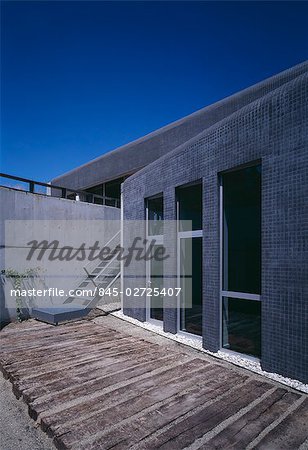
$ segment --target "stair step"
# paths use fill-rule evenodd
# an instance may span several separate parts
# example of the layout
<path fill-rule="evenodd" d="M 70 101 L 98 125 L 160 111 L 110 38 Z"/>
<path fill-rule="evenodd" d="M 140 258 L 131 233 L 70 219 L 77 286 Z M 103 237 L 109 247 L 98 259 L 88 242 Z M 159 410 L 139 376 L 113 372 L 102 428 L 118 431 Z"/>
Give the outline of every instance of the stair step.
<path fill-rule="evenodd" d="M 95 278 L 99 277 L 103 277 L 104 276 L 109 277 L 115 275 L 119 272 L 120 272 L 119 269 L 113 269 L 113 271 L 106 273 L 104 273 L 96 275 L 97 276 Z"/>
<path fill-rule="evenodd" d="M 78 287 L 79 288 L 84 288 L 84 287 L 89 285 L 90 282 L 91 284 L 91 280 L 87 281 L 83 281 Z"/>
<path fill-rule="evenodd" d="M 111 270 L 119 270 L 120 266 L 111 266 L 103 270 L 95 271 L 95 270 L 90 273 L 90 277 L 92 275 L 96 276 L 98 273 L 107 271 L 108 269 L 108 271 Z"/>

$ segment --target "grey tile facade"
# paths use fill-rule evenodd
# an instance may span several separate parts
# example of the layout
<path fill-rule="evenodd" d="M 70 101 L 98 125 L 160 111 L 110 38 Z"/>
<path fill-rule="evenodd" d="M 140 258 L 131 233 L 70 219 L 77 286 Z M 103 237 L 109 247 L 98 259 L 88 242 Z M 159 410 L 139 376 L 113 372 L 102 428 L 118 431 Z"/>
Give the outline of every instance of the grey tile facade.
<path fill-rule="evenodd" d="M 200 133 L 209 128 L 241 108 L 307 71 L 307 65 L 303 63 L 296 66 L 244 90 L 236 94 L 217 102 L 150 133 L 149 134 L 105 154 L 52 180 L 52 184 L 79 189 L 85 189 L 122 176 L 134 173 L 166 154 Z"/>
<path fill-rule="evenodd" d="M 219 177 L 222 172 L 238 168 L 254 162 L 260 163 L 262 168 L 261 198 L 262 232 L 262 272 L 261 283 L 262 325 L 261 365 L 264 370 L 308 382 L 308 260 L 307 253 L 308 231 L 308 212 L 307 207 L 308 189 L 308 170 L 307 91 L 308 63 L 304 62 L 279 74 L 205 108 L 106 154 L 53 180 L 57 184 L 78 189 L 84 189 L 124 175 L 130 175 L 122 185 L 124 220 L 145 220 L 145 198 L 162 193 L 164 201 L 164 220 L 176 220 L 176 187 L 202 179 L 203 193 L 203 299 L 202 338 L 204 348 L 216 352 L 221 348 L 220 237 L 220 210 Z M 146 300 L 123 297 L 123 313 L 142 321 L 146 321 Z M 164 313 L 163 329 L 168 332 L 178 333 L 176 299 L 168 298 Z M 124 288 L 134 284 L 132 280 L 139 275 L 144 277 L 145 268 L 131 266 L 124 270 Z M 176 256 L 177 249 L 174 241 L 164 242 L 168 253 Z M 176 282 L 166 276 L 165 287 L 172 286 Z M 166 266 L 166 272 L 175 273 L 177 268 Z"/>
<path fill-rule="evenodd" d="M 271 79 L 263 85 L 263 90 L 256 100 L 251 87 L 251 102 L 232 110 L 192 139 L 166 154 L 126 180 L 123 185 L 124 220 L 144 220 L 144 199 L 160 192 L 164 195 L 164 220 L 176 220 L 175 188 L 202 178 L 203 191 L 203 347 L 215 352 L 220 349 L 220 274 L 219 173 L 259 160 L 262 166 L 262 336 L 261 365 L 264 370 L 308 382 L 308 262 L 307 253 L 308 231 L 308 134 L 307 130 L 308 108 L 308 82 L 307 64 L 303 64 Z M 145 304 L 132 305 L 129 298 L 124 298 L 124 313 L 141 321 L 146 319 Z M 173 333 L 177 332 L 177 315 L 174 307 L 164 309 L 164 330 Z M 249 96 L 246 91 L 246 101 Z"/>

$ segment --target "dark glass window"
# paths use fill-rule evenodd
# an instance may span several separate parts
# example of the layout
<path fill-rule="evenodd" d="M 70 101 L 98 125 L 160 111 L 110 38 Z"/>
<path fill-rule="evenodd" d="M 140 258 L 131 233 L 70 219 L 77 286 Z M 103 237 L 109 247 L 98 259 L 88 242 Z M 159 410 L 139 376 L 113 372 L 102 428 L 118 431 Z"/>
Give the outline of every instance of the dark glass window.
<path fill-rule="evenodd" d="M 238 352 L 243 353 L 257 357 L 260 357 L 261 351 L 261 342 L 260 338 L 261 334 L 261 302 L 257 301 L 224 297 L 222 310 L 223 318 L 222 322 L 223 332 L 223 347 Z"/>
<path fill-rule="evenodd" d="M 180 329 L 183 331 L 198 335 L 202 335 L 202 237 L 194 237 L 192 238 L 184 238 L 180 239 L 180 265 L 181 291 Z"/>
<path fill-rule="evenodd" d="M 180 220 L 180 231 L 202 230 L 202 185 L 203 184 L 199 183 L 184 187 L 186 186 L 177 188 L 176 193 L 178 204 L 178 219 Z M 191 221 L 191 227 L 188 222 L 181 222 L 182 221 Z"/>
<path fill-rule="evenodd" d="M 103 185 L 101 184 L 87 189 L 86 192 L 93 194 L 94 194 L 94 197 L 90 196 L 85 200 L 89 201 L 93 201 L 93 203 L 98 204 L 103 204 L 103 199 L 101 198 L 103 195 Z M 99 197 L 95 197 L 95 196 L 96 195 L 100 196 Z"/>
<path fill-rule="evenodd" d="M 224 174 L 222 178 L 223 186 L 223 290 L 259 294 L 261 289 L 261 166 L 259 165 L 231 172 Z"/>
<path fill-rule="evenodd" d="M 122 177 L 109 181 L 109 182 L 94 186 L 90 188 L 86 189 L 86 191 L 94 195 L 93 202 L 97 204 L 104 204 L 108 206 L 120 207 L 121 189 L 121 185 L 124 181 L 126 177 Z M 87 201 L 91 201 L 92 196 L 89 196 Z M 104 199 L 99 197 L 108 197 Z M 95 198 L 95 195 L 100 196 Z"/>
<path fill-rule="evenodd" d="M 150 287 L 154 290 L 156 288 L 161 292 L 163 285 L 163 261 L 159 258 L 155 258 L 154 256 L 150 259 L 150 279 L 151 283 Z M 160 295 L 156 296 L 152 295 L 150 298 L 151 305 L 150 310 L 150 318 L 162 321 L 163 319 L 163 296 Z M 153 247 L 153 256 L 157 250 L 164 247 L 161 245 L 155 245 Z"/>
<path fill-rule="evenodd" d="M 146 202 L 147 206 L 148 216 L 148 235 L 163 235 L 163 196 L 159 195 L 151 198 L 148 198 Z"/>
<path fill-rule="evenodd" d="M 124 179 L 123 177 L 116 179 L 109 182 L 105 183 L 105 196 L 110 198 L 106 198 L 106 205 L 109 206 L 114 206 L 118 204 L 119 204 L 121 196 L 121 184 L 123 183 Z M 116 198 L 118 201 L 117 203 L 115 200 Z"/>

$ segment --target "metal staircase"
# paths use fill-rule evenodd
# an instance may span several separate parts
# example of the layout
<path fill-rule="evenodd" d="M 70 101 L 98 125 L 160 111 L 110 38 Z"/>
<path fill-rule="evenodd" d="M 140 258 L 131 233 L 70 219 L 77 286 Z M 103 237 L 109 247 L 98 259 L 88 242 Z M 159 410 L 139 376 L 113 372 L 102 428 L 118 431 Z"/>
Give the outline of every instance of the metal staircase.
<path fill-rule="evenodd" d="M 92 308 L 98 305 L 103 298 L 104 297 L 109 298 L 109 303 L 115 303 L 114 299 L 112 295 L 101 295 L 103 290 L 105 292 L 112 287 L 113 287 L 116 281 L 120 279 L 120 272 L 121 270 L 120 263 L 117 259 L 116 249 L 120 244 L 120 230 L 103 246 L 112 249 L 109 258 L 97 261 L 90 261 L 84 268 L 86 275 L 77 285 L 74 290 L 75 292 L 88 291 L 94 294 L 93 296 L 82 297 L 78 295 L 69 297 L 64 301 L 64 304 L 79 303 L 81 299 L 81 304 L 88 308 Z"/>
<path fill-rule="evenodd" d="M 80 318 L 88 315 L 91 310 L 96 307 L 100 307 L 104 312 L 109 312 L 113 310 L 119 309 L 120 300 L 115 301 L 114 297 L 110 295 L 102 295 L 102 290 L 105 292 L 115 284 L 120 278 L 121 270 L 120 263 L 117 259 L 116 247 L 120 245 L 120 230 L 103 246 L 111 248 L 111 253 L 108 259 L 91 261 L 84 267 L 85 275 L 82 279 L 78 281 L 74 291 L 76 294 L 65 299 L 61 306 L 50 308 L 32 308 L 32 316 L 37 319 L 48 323 L 57 324 L 62 321 L 66 321 Z M 77 295 L 77 290 L 88 291 L 89 296 L 83 296 Z M 103 305 L 99 305 L 103 300 Z"/>

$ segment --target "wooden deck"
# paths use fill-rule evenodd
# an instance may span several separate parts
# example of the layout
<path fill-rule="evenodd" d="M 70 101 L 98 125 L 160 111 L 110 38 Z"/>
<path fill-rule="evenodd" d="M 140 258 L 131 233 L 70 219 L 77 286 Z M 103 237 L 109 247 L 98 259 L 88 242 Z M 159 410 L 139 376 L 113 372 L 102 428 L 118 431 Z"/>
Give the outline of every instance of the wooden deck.
<path fill-rule="evenodd" d="M 86 320 L 56 327 L 31 320 L 17 325 L 10 325 L 1 331 L 0 367 L 4 375 L 12 381 L 14 394 L 24 399 L 29 407 L 29 413 L 54 440 L 56 447 L 62 449 L 157 449 L 176 450 L 185 448 L 194 449 L 259 449 L 274 450 L 308 448 L 308 401 L 307 397 L 232 366 L 178 345 L 171 347 L 145 338 L 151 333 L 141 330 L 145 337 L 131 333 L 121 320 L 113 318 L 112 325 L 105 317 L 100 325 Z"/>

